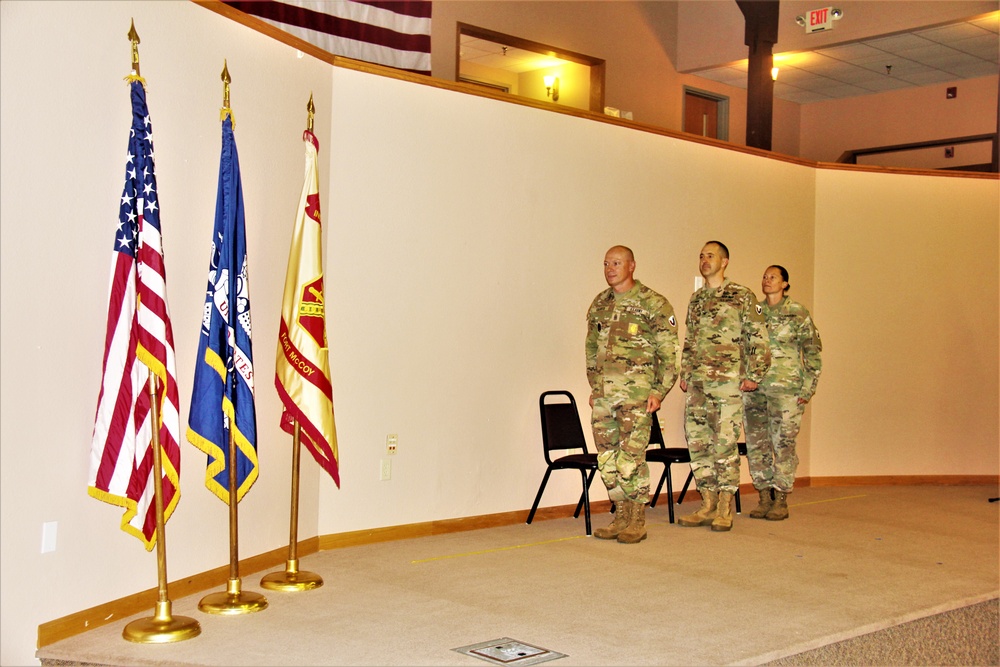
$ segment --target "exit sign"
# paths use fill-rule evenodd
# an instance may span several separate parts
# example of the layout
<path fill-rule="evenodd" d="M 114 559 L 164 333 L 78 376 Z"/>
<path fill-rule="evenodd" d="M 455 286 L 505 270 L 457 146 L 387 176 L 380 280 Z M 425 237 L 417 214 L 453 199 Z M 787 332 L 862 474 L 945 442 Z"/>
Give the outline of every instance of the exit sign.
<path fill-rule="evenodd" d="M 823 8 L 809 11 L 806 16 L 806 33 L 812 33 L 826 30 L 834 28 L 832 24 L 834 19 L 832 6 Z"/>

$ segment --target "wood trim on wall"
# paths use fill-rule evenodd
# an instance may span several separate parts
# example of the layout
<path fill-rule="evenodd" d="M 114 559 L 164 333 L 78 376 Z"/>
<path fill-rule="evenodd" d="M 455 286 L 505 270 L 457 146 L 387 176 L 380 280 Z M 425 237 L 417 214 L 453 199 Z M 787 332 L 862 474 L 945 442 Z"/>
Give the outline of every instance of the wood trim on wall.
<path fill-rule="evenodd" d="M 159 595 L 158 586 L 140 592 L 80 611 L 39 625 L 36 646 L 39 648 L 145 611 L 154 614 Z M 217 587 L 225 588 L 230 577 L 230 563 L 223 566 L 168 583 L 168 590 L 171 600 L 194 594 Z M 285 565 L 289 551 L 288 545 L 268 552 L 239 560 L 239 570 L 242 576 Z M 313 537 L 297 542 L 297 553 L 298 557 L 318 553 L 320 538 Z"/>

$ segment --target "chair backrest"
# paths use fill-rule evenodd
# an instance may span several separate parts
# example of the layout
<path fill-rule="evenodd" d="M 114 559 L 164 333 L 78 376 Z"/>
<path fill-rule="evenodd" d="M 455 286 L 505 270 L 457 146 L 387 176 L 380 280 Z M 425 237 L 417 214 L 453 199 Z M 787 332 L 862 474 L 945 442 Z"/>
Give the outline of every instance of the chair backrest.
<path fill-rule="evenodd" d="M 658 412 L 654 412 L 651 417 L 651 424 L 649 444 L 650 447 L 655 446 L 662 448 L 665 448 L 665 442 L 659 425 L 658 416 Z"/>
<path fill-rule="evenodd" d="M 583 453 L 587 453 L 587 446 L 575 399 L 570 392 L 561 390 L 542 392 L 539 401 L 543 447 L 546 461 L 550 463 L 549 452 L 555 450 L 580 449 Z M 548 402 L 549 397 L 561 396 L 567 398 L 569 402 Z"/>

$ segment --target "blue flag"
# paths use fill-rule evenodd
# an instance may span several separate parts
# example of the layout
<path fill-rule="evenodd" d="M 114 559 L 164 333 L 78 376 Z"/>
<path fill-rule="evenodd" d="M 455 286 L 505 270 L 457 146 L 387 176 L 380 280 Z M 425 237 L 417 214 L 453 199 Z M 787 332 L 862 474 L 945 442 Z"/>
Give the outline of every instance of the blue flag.
<path fill-rule="evenodd" d="M 229 454 L 231 437 L 236 447 L 236 467 L 237 503 L 258 478 L 250 302 L 243 200 L 238 159 L 231 116 L 226 115 L 222 128 L 222 147 L 211 259 L 194 380 L 187 438 L 192 444 L 208 454 L 206 486 L 224 502 L 229 503 Z"/>

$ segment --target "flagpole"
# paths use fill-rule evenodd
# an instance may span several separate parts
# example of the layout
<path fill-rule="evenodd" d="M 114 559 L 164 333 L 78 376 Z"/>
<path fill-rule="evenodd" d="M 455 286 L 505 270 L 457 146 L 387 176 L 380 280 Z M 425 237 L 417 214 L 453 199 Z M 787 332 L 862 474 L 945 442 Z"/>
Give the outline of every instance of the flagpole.
<path fill-rule="evenodd" d="M 228 481 L 230 540 L 230 575 L 226 591 L 207 595 L 199 602 L 199 609 L 207 614 L 236 615 L 261 611 L 269 605 L 266 599 L 262 594 L 251 591 L 242 591 L 239 573 L 238 546 L 238 481 L 235 409 L 234 414 L 227 418 L 229 436 L 228 441 Z M 231 80 L 226 61 L 221 75 L 223 83 L 223 104 L 221 120 L 225 120 L 226 115 L 232 116 L 230 105 L 230 86 Z M 236 381 L 231 377 L 230 382 Z"/>
<path fill-rule="evenodd" d="M 171 616 L 172 602 L 168 599 L 166 566 L 165 527 L 162 484 L 162 465 L 159 435 L 159 414 L 157 378 L 151 371 L 147 385 L 151 401 L 152 437 L 152 446 L 154 454 L 154 488 L 156 520 L 158 581 L 158 599 L 153 617 L 135 620 L 126 625 L 123 631 L 123 639 L 138 643 L 170 643 L 190 639 L 199 635 L 201 631 L 199 622 L 193 618 L 182 616 Z M 138 64 L 135 60 L 135 73 L 138 74 Z M 135 33 L 133 24 L 130 36 Z M 137 34 L 133 43 L 137 43 L 138 39 Z"/>
<path fill-rule="evenodd" d="M 235 435 L 235 424 L 229 420 L 229 454 L 228 459 L 229 481 L 230 573 L 226 591 L 207 595 L 199 602 L 199 609 L 206 613 L 228 615 L 233 615 L 256 612 L 265 609 L 268 605 L 266 598 L 261 594 L 251 591 L 242 591 L 238 557 L 238 540 L 237 461 Z"/>
<path fill-rule="evenodd" d="M 284 572 L 271 573 L 262 577 L 261 586 L 270 590 L 297 591 L 314 589 L 323 585 L 323 579 L 319 574 L 298 570 L 297 547 L 297 534 L 299 499 L 300 463 L 300 422 L 295 418 L 293 428 L 291 496 L 289 553 Z M 312 93 L 307 104 L 307 131 L 313 131 L 315 109 Z"/>
<path fill-rule="evenodd" d="M 297 547 L 297 534 L 299 495 L 300 465 L 300 425 L 297 418 L 294 422 L 294 429 L 292 449 L 292 474 L 291 509 L 289 553 L 284 572 L 276 572 L 265 575 L 261 581 L 261 586 L 267 589 L 292 592 L 315 589 L 323 585 L 323 579 L 319 574 L 298 570 Z"/>
<path fill-rule="evenodd" d="M 140 619 L 130 622 L 123 630 L 123 639 L 139 643 L 172 643 L 197 637 L 201 632 L 200 623 L 195 619 L 183 616 L 171 616 L 172 604 L 168 596 L 166 566 L 165 525 L 162 480 L 162 463 L 159 433 L 160 417 L 158 394 L 158 378 L 151 371 L 147 383 L 150 400 L 150 417 L 152 421 L 151 444 L 153 450 L 154 500 L 155 504 L 158 583 L 158 598 L 153 617 Z M 141 81 L 138 48 L 140 40 L 132 19 L 127 36 L 131 44 L 131 73 L 125 79 Z"/>

